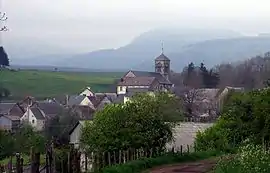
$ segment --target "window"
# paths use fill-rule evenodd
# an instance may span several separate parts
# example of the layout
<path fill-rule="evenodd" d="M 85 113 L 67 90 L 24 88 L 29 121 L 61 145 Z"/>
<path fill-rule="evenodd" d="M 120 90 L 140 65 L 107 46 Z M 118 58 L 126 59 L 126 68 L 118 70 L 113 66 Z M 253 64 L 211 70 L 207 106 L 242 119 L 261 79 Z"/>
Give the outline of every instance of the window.
<path fill-rule="evenodd" d="M 122 91 L 123 89 L 122 85 L 121 87 L 120 85 L 119 90 Z"/>
<path fill-rule="evenodd" d="M 35 120 L 32 120 L 32 124 L 36 123 L 35 122 Z"/>

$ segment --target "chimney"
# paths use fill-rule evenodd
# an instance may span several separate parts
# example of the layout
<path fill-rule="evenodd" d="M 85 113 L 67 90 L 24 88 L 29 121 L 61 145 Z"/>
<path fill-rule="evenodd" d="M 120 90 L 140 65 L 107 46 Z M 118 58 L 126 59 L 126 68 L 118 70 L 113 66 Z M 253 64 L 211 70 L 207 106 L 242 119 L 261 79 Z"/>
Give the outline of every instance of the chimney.
<path fill-rule="evenodd" d="M 68 94 L 67 96 L 66 94 L 66 106 L 68 106 L 69 98 Z"/>

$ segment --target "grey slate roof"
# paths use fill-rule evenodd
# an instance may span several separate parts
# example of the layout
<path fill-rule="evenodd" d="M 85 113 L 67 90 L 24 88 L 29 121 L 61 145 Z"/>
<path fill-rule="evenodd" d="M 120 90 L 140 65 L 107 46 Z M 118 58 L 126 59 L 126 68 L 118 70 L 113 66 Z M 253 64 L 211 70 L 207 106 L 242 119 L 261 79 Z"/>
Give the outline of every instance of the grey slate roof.
<path fill-rule="evenodd" d="M 161 60 L 166 61 L 170 61 L 170 59 L 162 53 L 162 54 L 158 56 L 155 60 L 158 61 L 163 61 Z"/>
<path fill-rule="evenodd" d="M 117 98 L 112 102 L 116 104 L 117 104 L 125 102 L 124 101 L 124 95 L 118 95 Z"/>
<path fill-rule="evenodd" d="M 137 94 L 138 93 L 145 93 L 151 91 L 150 89 L 146 88 L 128 88 L 127 93 L 126 92 L 125 96 L 130 97 L 131 97 Z"/>
<path fill-rule="evenodd" d="M 173 84 L 168 80 L 164 77 L 164 76 L 159 73 L 154 72 L 138 71 L 132 71 L 134 70 L 130 71 L 137 77 L 144 77 L 142 76 L 147 77 L 153 77 L 158 78 L 156 79 L 160 82 L 159 83 L 169 84 Z"/>
<path fill-rule="evenodd" d="M 149 86 L 154 82 L 156 78 L 154 77 L 142 76 L 138 76 L 140 77 L 129 77 L 123 78 L 123 80 L 118 83 L 118 85 L 123 86 Z"/>
<path fill-rule="evenodd" d="M 86 96 L 80 95 L 73 95 L 69 97 L 68 104 L 69 106 L 78 105 L 84 100 Z"/>
<path fill-rule="evenodd" d="M 33 113 L 36 118 L 36 119 L 40 120 L 44 120 L 45 118 L 42 113 L 40 109 L 35 107 L 31 108 L 32 113 Z"/>
<path fill-rule="evenodd" d="M 9 111 L 16 103 L 0 103 L 0 113 L 5 114 L 7 114 Z"/>
<path fill-rule="evenodd" d="M 63 109 L 63 107 L 57 103 L 51 102 L 37 102 L 37 106 L 44 112 L 47 117 L 47 115 L 50 116 L 55 116 L 59 114 Z"/>

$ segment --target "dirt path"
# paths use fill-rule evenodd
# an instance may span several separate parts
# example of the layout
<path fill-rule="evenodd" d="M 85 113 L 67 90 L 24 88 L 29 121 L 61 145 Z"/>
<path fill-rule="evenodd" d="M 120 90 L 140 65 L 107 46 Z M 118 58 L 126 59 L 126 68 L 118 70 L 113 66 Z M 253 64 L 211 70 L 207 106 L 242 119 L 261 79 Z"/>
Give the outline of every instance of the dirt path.
<path fill-rule="evenodd" d="M 218 160 L 218 158 L 210 159 L 195 162 L 189 163 L 174 164 L 174 165 L 158 167 L 159 168 L 154 168 L 148 171 L 151 173 L 205 173 L 209 172 L 213 169 L 216 164 Z"/>

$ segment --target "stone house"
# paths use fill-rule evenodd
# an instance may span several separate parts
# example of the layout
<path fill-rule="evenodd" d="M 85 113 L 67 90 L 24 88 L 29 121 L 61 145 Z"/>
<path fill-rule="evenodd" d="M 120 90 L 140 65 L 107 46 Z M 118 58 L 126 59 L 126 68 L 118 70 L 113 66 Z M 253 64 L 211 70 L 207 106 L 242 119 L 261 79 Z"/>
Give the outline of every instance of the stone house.
<path fill-rule="evenodd" d="M 0 115 L 0 129 L 7 131 L 14 132 L 20 127 L 20 117 L 16 116 Z"/>

